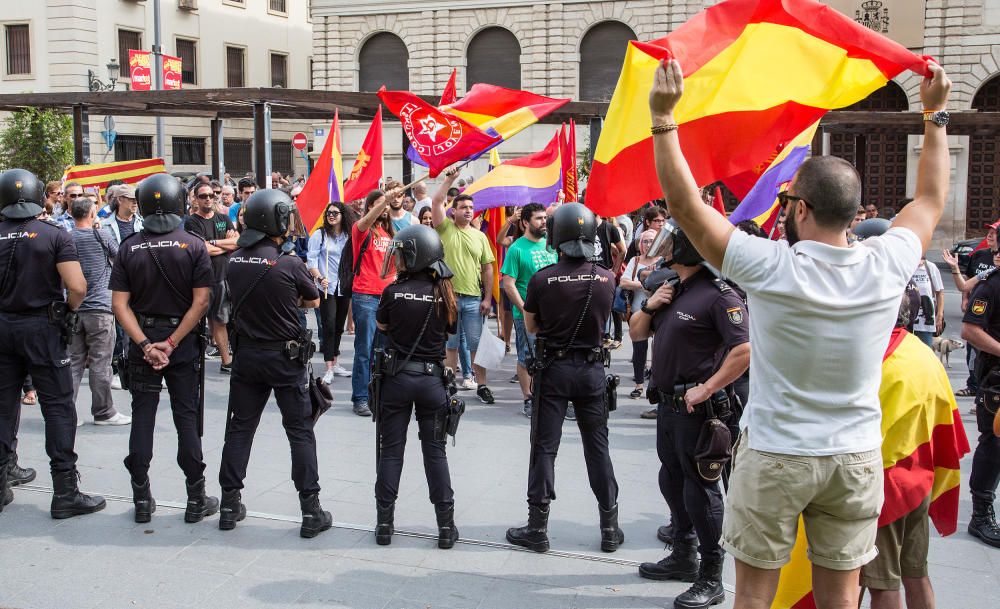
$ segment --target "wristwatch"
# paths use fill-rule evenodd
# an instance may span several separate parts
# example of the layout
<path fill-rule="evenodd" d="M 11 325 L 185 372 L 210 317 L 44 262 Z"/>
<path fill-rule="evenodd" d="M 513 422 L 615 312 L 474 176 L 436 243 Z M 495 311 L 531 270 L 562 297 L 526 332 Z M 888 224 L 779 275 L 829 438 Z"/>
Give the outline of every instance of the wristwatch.
<path fill-rule="evenodd" d="M 139 343 L 138 346 L 139 347 L 141 351 L 145 352 L 147 347 L 151 345 L 151 341 L 149 339 L 145 339 Z"/>
<path fill-rule="evenodd" d="M 647 305 L 648 299 L 643 301 L 641 307 L 641 311 L 648 315 L 652 316 L 660 309 L 650 309 Z"/>
<path fill-rule="evenodd" d="M 923 120 L 926 122 L 930 122 L 939 127 L 944 127 L 948 125 L 950 121 L 950 114 L 946 111 L 923 111 Z"/>

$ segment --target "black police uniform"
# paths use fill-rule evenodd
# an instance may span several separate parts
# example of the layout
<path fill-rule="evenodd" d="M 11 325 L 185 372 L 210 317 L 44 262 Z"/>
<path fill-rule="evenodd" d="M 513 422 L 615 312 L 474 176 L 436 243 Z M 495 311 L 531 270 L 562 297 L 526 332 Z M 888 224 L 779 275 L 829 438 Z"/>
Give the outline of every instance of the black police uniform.
<path fill-rule="evenodd" d="M 994 435 L 992 426 L 1000 401 L 1000 357 L 979 351 L 975 368 L 979 384 L 975 400 L 976 408 L 977 428 L 980 434 L 974 455 L 969 485 L 973 500 L 973 515 L 969 525 L 969 532 L 990 544 L 1000 547 L 1000 531 L 995 522 L 993 506 L 1000 477 L 1000 439 Z M 1000 273 L 995 269 L 976 286 L 969 299 L 963 322 L 980 326 L 995 340 L 1000 340 Z"/>
<path fill-rule="evenodd" d="M 696 533 L 702 558 L 721 559 L 723 555 L 720 543 L 723 514 L 723 502 L 719 481 L 707 482 L 698 472 L 694 457 L 699 436 L 706 419 L 706 404 L 696 406 L 693 413 L 688 413 L 684 400 L 687 389 L 703 383 L 716 373 L 730 350 L 749 341 L 747 313 L 741 296 L 725 282 L 715 278 L 709 270 L 702 268 L 677 286 L 671 303 L 658 309 L 652 317 L 651 328 L 654 334 L 651 385 L 660 393 L 657 422 L 657 451 L 661 464 L 659 475 L 660 490 L 671 510 L 674 526 L 674 542 L 692 546 Z"/>
<path fill-rule="evenodd" d="M 214 282 L 210 259 L 202 239 L 177 228 L 162 235 L 141 230 L 122 241 L 109 285 L 112 291 L 129 293 L 129 307 L 135 314 L 145 336 L 153 343 L 165 341 L 174 331 L 191 306 L 193 288 L 211 288 Z M 202 345 L 196 332 L 191 332 L 180 341 L 169 357 L 169 365 L 157 371 L 145 362 L 142 349 L 130 340 L 128 358 L 133 420 L 129 443 L 129 453 L 124 462 L 135 483 L 148 483 L 148 472 L 153 453 L 155 418 L 164 378 L 167 386 L 174 423 L 178 437 L 177 462 L 184 473 L 189 487 L 203 480 L 205 467 L 200 434 L 199 370 Z"/>
<path fill-rule="evenodd" d="M 402 364 L 412 352 L 408 364 L 394 375 L 387 374 L 382 384 L 381 413 L 381 447 L 375 491 L 377 501 L 384 507 L 395 502 L 402 470 L 408 425 L 415 410 L 430 500 L 438 508 L 445 509 L 453 506 L 454 498 L 446 453 L 446 440 L 435 440 L 435 419 L 443 417 L 449 400 L 443 377 L 443 362 L 448 334 L 456 331 L 455 323 L 448 324 L 440 298 L 435 303 L 434 285 L 429 274 L 424 271 L 407 275 L 385 288 L 376 313 L 376 321 L 386 327 L 387 350 L 393 351 L 396 361 Z M 421 337 L 424 319 L 427 323 Z"/>
<path fill-rule="evenodd" d="M 962 272 L 965 277 L 970 279 L 976 276 L 980 273 L 991 270 L 996 267 L 993 263 L 993 251 L 989 249 L 983 249 L 974 252 L 970 255 L 969 259 Z M 966 360 L 970 373 L 966 383 L 967 387 L 973 391 L 977 391 L 978 383 L 974 373 L 976 358 L 979 352 L 970 343 L 966 343 Z"/>
<path fill-rule="evenodd" d="M 541 269 L 528 281 L 524 311 L 534 314 L 539 328 L 538 337 L 545 345 L 545 352 L 535 355 L 550 363 L 542 373 L 540 386 L 536 387 L 538 411 L 534 420 L 528 484 L 528 504 L 545 507 L 555 498 L 554 467 L 568 405 L 571 401 L 575 408 L 591 488 L 602 510 L 610 510 L 617 505 L 618 487 L 609 453 L 607 404 L 605 399 L 606 379 L 601 352 L 603 329 L 612 307 L 615 285 L 613 272 L 584 259 L 562 255 L 557 263 Z M 588 293 L 592 290 L 591 300 L 574 342 L 570 343 Z"/>
<path fill-rule="evenodd" d="M 273 389 L 291 450 L 291 477 L 301 497 L 316 495 L 320 492 L 316 447 L 308 390 L 309 378 L 305 356 L 299 357 L 296 349 L 289 350 L 289 343 L 298 343 L 305 354 L 309 353 L 311 345 L 301 330 L 298 319 L 298 300 L 316 300 L 320 295 L 303 262 L 293 254 L 283 254 L 276 243 L 269 238 L 234 252 L 229 259 L 227 277 L 235 310 L 236 352 L 230 387 L 229 413 L 219 478 L 224 493 L 243 489 L 254 435 L 266 404 Z"/>

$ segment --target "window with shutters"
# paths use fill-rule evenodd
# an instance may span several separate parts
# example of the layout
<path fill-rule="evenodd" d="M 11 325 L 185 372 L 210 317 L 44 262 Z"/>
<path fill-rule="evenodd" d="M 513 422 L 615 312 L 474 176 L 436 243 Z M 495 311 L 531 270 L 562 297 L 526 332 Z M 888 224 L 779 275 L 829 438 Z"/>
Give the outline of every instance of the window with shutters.
<path fill-rule="evenodd" d="M 275 87 L 288 88 L 288 83 L 287 69 L 288 61 L 288 55 L 280 53 L 270 53 L 271 77 L 271 87 Z"/>
<path fill-rule="evenodd" d="M 274 14 L 287 15 L 287 0 L 268 0 L 268 12 Z"/>
<path fill-rule="evenodd" d="M 408 50 L 402 39 L 392 33 L 380 32 L 369 38 L 363 45 L 359 54 L 359 91 L 376 92 L 383 85 L 390 90 L 409 90 Z"/>
<path fill-rule="evenodd" d="M 177 56 L 182 60 L 181 76 L 183 84 L 197 84 L 197 41 L 178 38 L 176 41 L 176 50 Z"/>
<path fill-rule="evenodd" d="M 637 39 L 635 34 L 629 26 L 616 21 L 606 21 L 593 26 L 584 36 L 580 44 L 579 99 L 589 101 L 610 101 L 621 71 L 629 41 Z"/>
<path fill-rule="evenodd" d="M 500 27 L 489 27 L 477 33 L 470 42 L 467 51 L 467 76 L 466 81 L 468 89 L 477 83 L 487 83 L 513 89 L 521 89 L 521 67 L 520 63 L 521 49 L 516 37 L 509 31 Z"/>
<path fill-rule="evenodd" d="M 246 49 L 242 47 L 226 46 L 226 55 L 227 87 L 246 87 L 245 75 L 246 67 Z"/>
<path fill-rule="evenodd" d="M 233 176 L 241 176 L 253 171 L 253 141 L 249 139 L 239 139 L 226 137 L 224 141 L 223 148 L 223 152 L 225 161 L 226 171 Z"/>
<path fill-rule="evenodd" d="M 152 158 L 152 136 L 132 135 L 123 135 L 119 134 L 115 140 L 114 151 L 115 161 L 126 161 L 146 159 Z"/>
<path fill-rule="evenodd" d="M 29 24 L 10 24 L 4 26 L 6 58 L 6 69 L 5 74 L 9 76 L 20 75 L 28 75 L 32 74 L 30 35 Z"/>
<path fill-rule="evenodd" d="M 142 32 L 123 29 L 118 29 L 118 62 L 121 68 L 122 78 L 129 78 L 129 50 L 142 50 Z"/>
<path fill-rule="evenodd" d="M 280 172 L 283 176 L 287 176 L 291 174 L 293 170 L 293 148 L 290 140 L 286 141 L 280 141 L 272 140 L 271 145 L 271 159 L 272 171 Z"/>
<path fill-rule="evenodd" d="M 205 138 L 190 137 L 175 137 L 172 138 L 172 148 L 173 164 L 178 165 L 204 165 L 206 161 L 205 148 L 206 150 L 206 142 Z"/>

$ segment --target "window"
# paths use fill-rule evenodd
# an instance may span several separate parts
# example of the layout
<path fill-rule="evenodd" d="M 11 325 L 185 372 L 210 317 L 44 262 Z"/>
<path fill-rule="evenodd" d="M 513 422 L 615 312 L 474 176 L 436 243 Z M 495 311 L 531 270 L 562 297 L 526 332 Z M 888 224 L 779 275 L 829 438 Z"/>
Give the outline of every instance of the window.
<path fill-rule="evenodd" d="M 226 46 L 227 87 L 245 87 L 245 58 L 246 52 L 245 48 L 240 47 Z"/>
<path fill-rule="evenodd" d="M 409 90 L 408 51 L 403 41 L 396 35 L 386 32 L 381 32 L 369 38 L 363 45 L 359 54 L 359 91 L 375 92 L 384 84 L 388 90 Z"/>
<path fill-rule="evenodd" d="M 288 84 L 287 69 L 287 55 L 279 53 L 270 53 L 271 77 L 271 86 L 276 87 L 287 88 Z"/>
<path fill-rule="evenodd" d="M 182 63 L 181 79 L 183 84 L 197 84 L 197 44 L 195 40 L 180 39 L 176 39 L 176 52 Z"/>
<path fill-rule="evenodd" d="M 152 158 L 152 136 L 128 135 L 118 135 L 115 141 L 114 149 L 115 161 L 125 161 L 138 160 Z"/>
<path fill-rule="evenodd" d="M 284 14 L 288 13 L 287 12 L 286 0 L 268 0 L 268 6 L 269 12 Z"/>
<path fill-rule="evenodd" d="M 272 171 L 277 171 L 286 176 L 290 175 L 293 171 L 293 165 L 292 161 L 293 155 L 293 148 L 290 141 L 280 141 L 272 140 L 271 145 L 271 166 Z"/>
<path fill-rule="evenodd" d="M 253 171 L 253 140 L 245 139 L 224 138 L 223 151 L 226 169 L 232 176 L 242 176 L 249 172 Z"/>
<path fill-rule="evenodd" d="M 176 136 L 172 138 L 172 148 L 173 164 L 178 165 L 205 165 L 205 138 L 187 137 L 178 137 Z"/>
<path fill-rule="evenodd" d="M 621 71 L 628 45 L 628 41 L 636 39 L 636 35 L 628 25 L 615 21 L 606 21 L 591 28 L 583 37 L 580 47 L 579 86 L 579 99 L 590 101 L 609 101 L 614 91 Z"/>
<path fill-rule="evenodd" d="M 142 33 L 137 31 L 118 29 L 118 61 L 122 71 L 123 78 L 129 78 L 129 50 L 142 50 Z"/>
<path fill-rule="evenodd" d="M 513 89 L 521 89 L 520 45 L 514 35 L 509 31 L 500 27 L 490 27 L 479 32 L 470 42 L 467 51 L 467 88 L 477 83 L 488 83 Z"/>
<path fill-rule="evenodd" d="M 31 74 L 30 32 L 28 24 L 17 24 L 15 25 L 5 25 L 6 55 L 6 75 L 26 75 Z"/>

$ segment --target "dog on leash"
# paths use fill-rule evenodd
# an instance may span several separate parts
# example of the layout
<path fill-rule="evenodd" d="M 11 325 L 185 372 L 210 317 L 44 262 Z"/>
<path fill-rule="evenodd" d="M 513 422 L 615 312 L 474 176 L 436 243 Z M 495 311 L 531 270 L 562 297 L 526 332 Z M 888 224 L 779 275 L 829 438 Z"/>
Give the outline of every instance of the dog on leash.
<path fill-rule="evenodd" d="M 964 348 L 964 344 L 960 341 L 948 338 L 940 337 L 934 337 L 932 343 L 932 350 L 937 353 L 940 360 L 947 368 L 951 369 L 950 360 L 950 353 Z"/>

